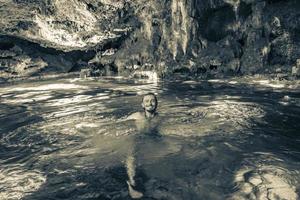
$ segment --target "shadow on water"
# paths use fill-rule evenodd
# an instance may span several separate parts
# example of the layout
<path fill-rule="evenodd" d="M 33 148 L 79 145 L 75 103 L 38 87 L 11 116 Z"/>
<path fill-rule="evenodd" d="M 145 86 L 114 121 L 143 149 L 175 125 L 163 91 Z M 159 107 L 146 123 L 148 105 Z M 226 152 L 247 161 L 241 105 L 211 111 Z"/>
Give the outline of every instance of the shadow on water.
<path fill-rule="evenodd" d="M 14 98 L 3 90 L 1 92 L 5 101 L 1 106 L 1 143 L 1 164 L 5 172 L 19 170 L 25 178 L 30 179 L 37 184 L 26 191 L 23 200 L 47 199 L 130 199 L 126 182 L 128 177 L 124 163 L 126 152 L 133 139 L 136 146 L 137 170 L 137 184 L 144 193 L 143 199 L 257 199 L 265 197 L 272 199 L 278 197 L 295 200 L 299 194 L 300 170 L 299 172 L 300 152 L 299 146 L 300 96 L 299 91 L 280 90 L 241 83 L 231 84 L 224 82 L 219 83 L 203 81 L 199 83 L 165 82 L 154 86 L 141 83 L 105 81 L 97 83 L 92 80 L 73 83 L 68 90 L 53 89 L 41 94 L 30 91 L 21 92 L 24 96 Z M 162 123 L 161 137 L 139 137 L 135 134 L 136 130 L 122 120 L 131 112 L 139 109 L 140 99 L 135 96 L 149 91 L 157 92 L 159 97 L 159 111 L 165 119 Z M 36 102 L 17 103 L 17 100 L 36 99 Z M 0 188 L 14 191 L 12 184 L 11 188 Z M 10 95 L 16 95 L 12 90 Z M 18 180 L 22 184 L 27 182 Z"/>
<path fill-rule="evenodd" d="M 1 135 L 8 132 L 20 127 L 30 124 L 37 123 L 43 120 L 43 118 L 34 114 L 33 112 L 28 109 L 26 105 L 12 105 L 8 104 L 0 103 L 0 108 L 1 112 L 0 117 L 0 125 L 1 123 L 0 131 L 0 135 Z"/>

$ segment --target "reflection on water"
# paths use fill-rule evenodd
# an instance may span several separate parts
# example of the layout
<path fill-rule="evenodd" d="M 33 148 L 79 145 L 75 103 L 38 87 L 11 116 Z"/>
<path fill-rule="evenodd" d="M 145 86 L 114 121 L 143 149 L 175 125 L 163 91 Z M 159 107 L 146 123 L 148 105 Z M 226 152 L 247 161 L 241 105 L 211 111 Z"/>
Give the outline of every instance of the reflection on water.
<path fill-rule="evenodd" d="M 130 199 L 128 192 L 126 162 L 129 154 L 135 157 L 135 174 L 137 185 L 144 194 L 143 199 L 298 199 L 300 186 L 300 151 L 299 147 L 300 141 L 300 93 L 297 86 L 271 83 L 266 81 L 254 81 L 250 83 L 238 80 L 183 81 L 177 80 L 170 82 L 147 82 L 122 79 L 83 80 L 77 79 L 70 80 L 66 79 L 50 83 L 46 81 L 3 86 L 0 89 L 0 199 L 28 199 Z M 134 123 L 126 118 L 129 114 L 141 110 L 141 95 L 148 92 L 157 93 L 159 102 L 158 110 L 162 118 L 158 130 L 160 137 L 139 134 Z"/>

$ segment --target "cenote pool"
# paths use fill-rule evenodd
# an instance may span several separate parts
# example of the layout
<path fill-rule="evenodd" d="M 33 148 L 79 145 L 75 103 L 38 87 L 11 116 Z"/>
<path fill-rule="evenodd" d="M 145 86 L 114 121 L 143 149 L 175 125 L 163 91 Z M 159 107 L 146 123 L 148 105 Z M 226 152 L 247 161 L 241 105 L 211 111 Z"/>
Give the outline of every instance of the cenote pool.
<path fill-rule="evenodd" d="M 128 180 L 125 163 L 128 155 L 134 153 L 137 185 L 144 194 L 143 199 L 189 200 L 260 199 L 300 199 L 300 90 L 295 85 L 273 84 L 265 80 L 252 81 L 242 80 L 226 80 L 188 81 L 179 80 L 155 82 L 117 78 L 104 78 L 102 79 L 64 79 L 3 85 L 0 88 L 0 200 L 38 200 L 53 199 L 82 200 L 131 199 L 126 181 Z M 161 119 L 158 130 L 160 137 L 141 137 L 137 140 L 131 139 L 139 134 L 133 121 L 126 119 L 128 115 L 141 110 L 141 97 L 148 92 L 155 92 L 158 96 L 158 109 Z M 135 146 L 134 152 L 128 150 Z"/>

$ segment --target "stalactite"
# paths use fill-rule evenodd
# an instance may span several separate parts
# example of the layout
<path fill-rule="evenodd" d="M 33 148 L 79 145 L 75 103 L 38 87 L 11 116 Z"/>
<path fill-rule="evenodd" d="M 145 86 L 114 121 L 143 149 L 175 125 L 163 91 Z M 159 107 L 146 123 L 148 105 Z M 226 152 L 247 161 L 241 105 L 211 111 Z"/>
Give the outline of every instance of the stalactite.
<path fill-rule="evenodd" d="M 172 22 L 172 26 L 171 28 L 173 35 L 172 35 L 174 39 L 172 42 L 171 47 L 173 54 L 174 59 L 177 55 L 178 50 L 179 46 L 181 47 L 184 54 L 186 54 L 188 44 L 189 40 L 190 26 L 190 21 L 187 10 L 187 6 L 186 1 L 182 0 L 181 1 L 173 0 L 171 6 Z"/>

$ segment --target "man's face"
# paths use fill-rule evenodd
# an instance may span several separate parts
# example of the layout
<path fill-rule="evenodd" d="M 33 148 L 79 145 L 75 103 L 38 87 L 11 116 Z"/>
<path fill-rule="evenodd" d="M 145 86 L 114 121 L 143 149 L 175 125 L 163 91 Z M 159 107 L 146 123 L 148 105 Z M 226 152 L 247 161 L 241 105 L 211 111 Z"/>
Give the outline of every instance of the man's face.
<path fill-rule="evenodd" d="M 142 105 L 145 110 L 149 112 L 155 112 L 157 107 L 157 103 L 154 96 L 152 95 L 148 95 L 144 97 L 143 100 Z"/>

